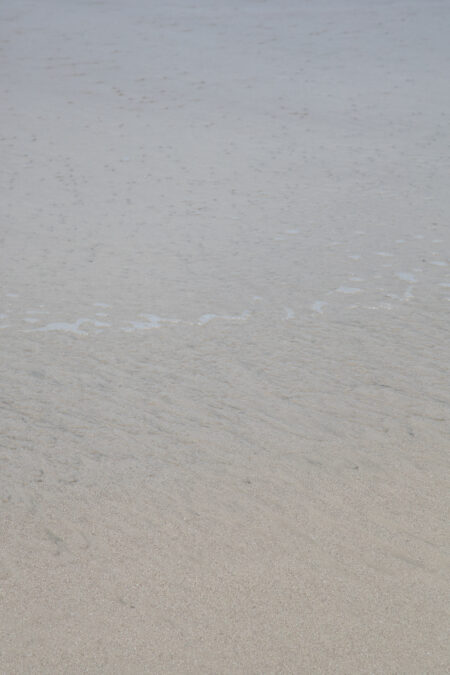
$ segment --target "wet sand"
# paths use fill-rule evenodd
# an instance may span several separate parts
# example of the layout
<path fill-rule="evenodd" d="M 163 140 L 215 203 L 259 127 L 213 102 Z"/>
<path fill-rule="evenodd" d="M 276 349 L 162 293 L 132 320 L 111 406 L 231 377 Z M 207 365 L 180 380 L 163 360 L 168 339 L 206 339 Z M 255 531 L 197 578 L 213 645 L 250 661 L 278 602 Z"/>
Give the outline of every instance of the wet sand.
<path fill-rule="evenodd" d="M 449 473 L 450 253 L 448 164 L 449 94 L 448 3 L 347 1 L 287 2 L 70 2 L 8 0 L 1 8 L 2 217 L 0 251 L 1 444 L 0 453 L 0 648 L 2 673 L 301 673 L 449 673 Z"/>

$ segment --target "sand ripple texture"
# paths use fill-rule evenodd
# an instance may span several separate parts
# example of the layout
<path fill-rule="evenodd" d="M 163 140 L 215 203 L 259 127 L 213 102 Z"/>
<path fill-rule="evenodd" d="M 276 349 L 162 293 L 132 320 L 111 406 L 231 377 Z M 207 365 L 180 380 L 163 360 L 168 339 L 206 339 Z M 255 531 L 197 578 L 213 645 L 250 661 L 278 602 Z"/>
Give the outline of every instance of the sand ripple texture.
<path fill-rule="evenodd" d="M 439 674 L 449 672 L 449 475 L 450 251 L 448 161 L 450 95 L 447 83 L 449 3 L 340 1 L 192 2 L 69 2 L 5 0 L 1 8 L 2 209 L 0 255 L 0 645 L 2 673 L 309 674 Z"/>

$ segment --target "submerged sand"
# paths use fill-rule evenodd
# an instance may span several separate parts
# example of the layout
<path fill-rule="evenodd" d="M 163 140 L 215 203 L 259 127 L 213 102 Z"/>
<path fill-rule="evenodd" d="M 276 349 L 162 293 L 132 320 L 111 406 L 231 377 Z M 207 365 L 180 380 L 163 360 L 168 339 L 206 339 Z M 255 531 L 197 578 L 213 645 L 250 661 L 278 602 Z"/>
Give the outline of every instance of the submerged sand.
<path fill-rule="evenodd" d="M 449 477 L 450 249 L 448 171 L 450 91 L 448 84 L 448 2 L 290 1 L 67 2 L 7 0 L 1 8 L 2 208 L 1 235 L 0 648 L 2 673 L 421 673 L 449 673 Z"/>

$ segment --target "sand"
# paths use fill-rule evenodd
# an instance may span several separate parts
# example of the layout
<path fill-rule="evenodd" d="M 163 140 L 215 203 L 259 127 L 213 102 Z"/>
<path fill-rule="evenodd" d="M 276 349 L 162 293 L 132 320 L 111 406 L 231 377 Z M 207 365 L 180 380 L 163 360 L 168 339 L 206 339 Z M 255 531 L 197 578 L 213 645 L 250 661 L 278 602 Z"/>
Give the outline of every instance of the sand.
<path fill-rule="evenodd" d="M 245 0 L 105 1 L 6 0 L 1 7 L 1 113 L 2 201 L 0 268 L 1 427 L 0 472 L 0 644 L 2 673 L 345 674 L 430 674 L 450 672 L 449 610 L 449 476 L 450 250 L 448 170 L 450 91 L 448 85 L 450 8 L 447 1 Z"/>

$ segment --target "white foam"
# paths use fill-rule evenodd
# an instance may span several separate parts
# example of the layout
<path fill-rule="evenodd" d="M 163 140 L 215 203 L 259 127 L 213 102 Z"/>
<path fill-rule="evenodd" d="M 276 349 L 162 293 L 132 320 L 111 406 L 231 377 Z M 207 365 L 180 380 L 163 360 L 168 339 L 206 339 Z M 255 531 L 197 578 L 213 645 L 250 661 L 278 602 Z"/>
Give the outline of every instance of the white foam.
<path fill-rule="evenodd" d="M 58 331 L 69 332 L 81 335 L 85 335 L 88 334 L 84 331 L 80 330 L 81 325 L 90 320 L 85 318 L 81 318 L 74 322 L 75 323 L 57 322 L 51 323 L 39 328 L 32 330 L 43 332 L 54 331 Z"/>
<path fill-rule="evenodd" d="M 243 320 L 241 321 L 248 319 L 250 315 L 250 311 L 246 309 L 240 315 L 230 316 L 226 316 L 222 318 L 224 318 L 232 320 Z"/>
<path fill-rule="evenodd" d="M 433 265 L 440 266 L 447 266 L 447 263 L 444 261 L 431 261 L 432 266 Z"/>
<path fill-rule="evenodd" d="M 204 325 L 214 319 L 238 321 L 246 320 L 250 314 L 249 310 L 245 310 L 239 315 L 225 315 L 209 314 L 205 314 L 200 317 L 197 322 L 198 325 Z"/>
<path fill-rule="evenodd" d="M 289 229 L 285 231 L 285 233 L 291 235 L 295 235 L 300 233 L 300 230 L 296 229 Z"/>
<path fill-rule="evenodd" d="M 110 326 L 110 324 L 94 320 L 87 318 L 81 318 L 73 323 L 61 322 L 56 322 L 48 324 L 45 326 L 30 330 L 42 332 L 56 331 L 69 332 L 74 333 L 80 335 L 87 335 L 87 331 L 80 330 L 80 326 L 86 323 L 90 323 L 97 327 L 103 327 Z"/>
<path fill-rule="evenodd" d="M 361 256 L 357 254 L 353 254 L 348 256 L 349 258 L 354 260 L 358 260 L 362 257 Z"/>
<path fill-rule="evenodd" d="M 96 302 L 92 304 L 94 305 L 92 306 L 98 307 L 107 308 L 111 307 L 111 305 L 106 303 L 100 302 Z"/>
<path fill-rule="evenodd" d="M 177 323 L 180 321 L 177 319 L 173 319 L 163 318 L 156 315 L 150 314 L 141 314 L 141 316 L 147 320 L 145 321 L 130 321 L 127 323 L 131 324 L 131 327 L 123 328 L 124 331 L 129 332 L 135 330 L 145 330 L 157 328 L 160 328 L 163 323 Z"/>
<path fill-rule="evenodd" d="M 148 322 L 130 321 L 131 326 L 129 327 L 122 328 L 123 331 L 127 332 L 131 332 L 135 330 L 145 330 L 153 328 L 159 328 L 161 324 L 153 324 Z"/>
<path fill-rule="evenodd" d="M 393 257 L 393 254 L 391 253 L 386 252 L 382 251 L 380 251 L 375 253 L 375 255 L 381 256 L 384 257 Z"/>
<path fill-rule="evenodd" d="M 295 313 L 294 312 L 291 308 L 287 307 L 284 308 L 286 314 L 285 319 L 285 320 L 289 320 L 294 318 L 295 317 Z"/>
<path fill-rule="evenodd" d="M 35 323 L 39 322 L 39 319 L 31 317 L 25 317 L 23 320 L 28 323 Z"/>
<path fill-rule="evenodd" d="M 443 282 L 438 285 L 445 288 L 450 288 L 450 283 L 448 282 Z"/>

